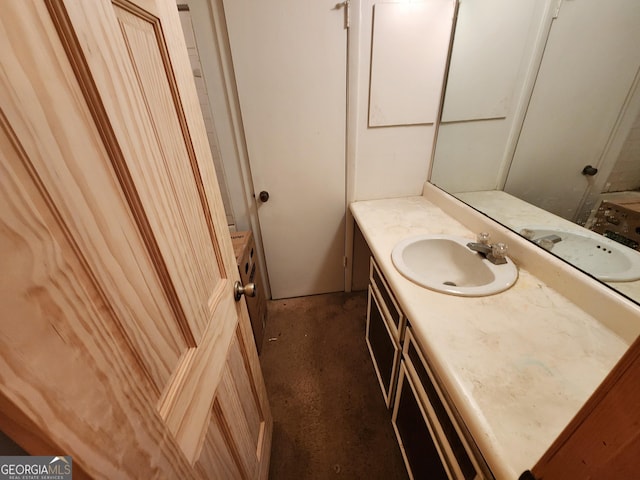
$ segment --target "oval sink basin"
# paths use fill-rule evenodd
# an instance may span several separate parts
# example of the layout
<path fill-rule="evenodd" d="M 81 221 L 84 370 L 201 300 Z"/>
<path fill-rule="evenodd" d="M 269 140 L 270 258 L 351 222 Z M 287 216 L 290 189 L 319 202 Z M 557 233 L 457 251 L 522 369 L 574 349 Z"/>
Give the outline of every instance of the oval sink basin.
<path fill-rule="evenodd" d="M 534 227 L 526 227 L 528 238 L 535 243 L 539 243 L 540 239 L 555 235 L 561 239 L 546 244 L 547 249 L 552 253 L 602 281 L 619 281 L 619 282 L 640 280 L 640 253 L 619 243 L 598 234 L 585 230 L 584 234 L 565 230 L 560 228 L 532 226 Z"/>
<path fill-rule="evenodd" d="M 518 274 L 516 266 L 507 258 L 507 264 L 495 265 L 479 254 L 469 249 L 466 245 L 474 240 L 460 237 L 444 235 L 421 235 L 408 238 L 398 243 L 392 251 L 392 261 L 397 270 L 404 276 L 415 283 L 429 289 L 448 294 L 462 296 L 485 296 L 501 292 L 511 287 L 517 279 Z"/>

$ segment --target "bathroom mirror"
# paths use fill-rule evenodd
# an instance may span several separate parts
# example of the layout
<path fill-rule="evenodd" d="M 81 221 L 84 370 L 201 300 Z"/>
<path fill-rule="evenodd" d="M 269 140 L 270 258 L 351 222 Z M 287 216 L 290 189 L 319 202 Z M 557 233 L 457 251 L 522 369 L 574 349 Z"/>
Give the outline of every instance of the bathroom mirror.
<path fill-rule="evenodd" d="M 472 0 L 460 0 L 430 181 L 434 184 L 537 243 L 640 304 L 640 275 L 612 276 L 600 268 L 626 269 L 624 256 L 640 257 L 640 153 L 640 52 L 640 2 L 633 0 Z"/>

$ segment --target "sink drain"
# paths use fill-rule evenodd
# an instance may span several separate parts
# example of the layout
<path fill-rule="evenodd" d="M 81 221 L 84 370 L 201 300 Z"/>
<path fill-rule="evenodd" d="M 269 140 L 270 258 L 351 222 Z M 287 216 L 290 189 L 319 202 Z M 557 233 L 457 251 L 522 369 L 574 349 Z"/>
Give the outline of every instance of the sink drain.
<path fill-rule="evenodd" d="M 451 281 L 447 281 L 443 282 L 444 285 L 451 286 L 457 286 L 456 283 L 455 283 Z"/>

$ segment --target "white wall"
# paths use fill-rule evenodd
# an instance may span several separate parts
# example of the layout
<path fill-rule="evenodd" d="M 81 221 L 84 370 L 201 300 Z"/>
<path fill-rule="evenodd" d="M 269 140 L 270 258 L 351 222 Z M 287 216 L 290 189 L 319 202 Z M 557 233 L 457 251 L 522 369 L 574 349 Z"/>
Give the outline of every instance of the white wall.
<path fill-rule="evenodd" d="M 383 2 L 372 0 L 352 0 L 352 20 L 349 35 L 349 97 L 347 175 L 347 201 L 351 201 L 413 195 L 420 194 L 430 168 L 430 158 L 434 142 L 435 128 L 434 124 L 408 125 L 381 127 L 369 127 L 369 89 L 371 68 L 374 4 Z M 425 93 L 439 100 L 443 82 L 439 82 L 437 86 Z M 438 65 L 436 74 L 444 78 L 444 65 Z"/>
<path fill-rule="evenodd" d="M 182 28 L 185 39 L 200 105 L 201 110 L 205 125 L 210 148 L 215 167 L 216 174 L 221 193 L 222 198 L 228 224 L 230 228 L 235 229 L 235 222 L 233 214 L 234 210 L 231 203 L 225 167 L 221 157 L 218 138 L 211 109 L 212 102 L 203 75 L 200 54 L 193 29 L 191 11 L 182 9 L 179 12 Z"/>
<path fill-rule="evenodd" d="M 178 0 L 189 6 L 195 39 L 199 53 L 202 70 L 202 80 L 209 95 L 211 109 L 213 114 L 212 123 L 215 129 L 225 174 L 223 180 L 229 193 L 229 198 L 233 217 L 238 230 L 246 230 L 251 228 L 251 205 L 249 185 L 246 181 L 249 175 L 243 137 L 242 126 L 238 108 L 230 56 L 228 48 L 224 18 L 219 0 Z"/>

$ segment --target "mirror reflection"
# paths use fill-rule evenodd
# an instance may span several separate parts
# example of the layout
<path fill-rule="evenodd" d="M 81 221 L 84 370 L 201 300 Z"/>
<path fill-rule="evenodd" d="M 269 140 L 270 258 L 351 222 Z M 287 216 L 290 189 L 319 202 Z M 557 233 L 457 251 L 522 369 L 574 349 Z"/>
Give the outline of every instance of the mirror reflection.
<path fill-rule="evenodd" d="M 627 0 L 460 0 L 444 101 L 430 181 L 584 271 L 640 303 L 640 104 L 639 72 L 640 62 L 640 1 Z"/>

